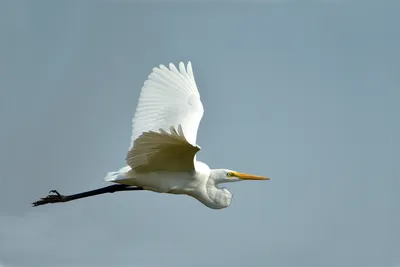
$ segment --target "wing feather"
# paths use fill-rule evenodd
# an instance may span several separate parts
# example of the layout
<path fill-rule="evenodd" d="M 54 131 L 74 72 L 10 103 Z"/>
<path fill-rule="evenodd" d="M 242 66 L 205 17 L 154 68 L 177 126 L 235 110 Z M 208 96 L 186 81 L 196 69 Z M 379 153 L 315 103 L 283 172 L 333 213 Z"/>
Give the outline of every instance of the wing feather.
<path fill-rule="evenodd" d="M 181 125 L 179 125 L 178 131 L 173 127 L 170 128 L 170 133 L 169 133 L 160 128 L 160 132 L 155 132 L 151 131 L 143 133 L 140 137 L 135 140 L 133 148 L 128 153 L 126 160 L 129 165 L 138 173 L 143 172 L 162 171 L 177 172 L 181 172 L 185 171 L 189 172 L 194 170 L 194 156 L 200 149 L 200 147 L 191 145 L 184 136 Z"/>
<path fill-rule="evenodd" d="M 197 134 L 198 128 L 204 112 L 190 62 L 185 66 L 181 61 L 177 69 L 174 64 L 170 63 L 168 68 L 164 65 L 154 68 L 143 85 L 134 117 L 132 121 L 132 133 L 130 149 L 126 158 L 127 163 L 134 169 L 139 172 L 152 171 L 156 170 L 175 171 L 185 171 L 194 169 L 193 164 L 196 152 L 200 149 L 196 144 Z"/>

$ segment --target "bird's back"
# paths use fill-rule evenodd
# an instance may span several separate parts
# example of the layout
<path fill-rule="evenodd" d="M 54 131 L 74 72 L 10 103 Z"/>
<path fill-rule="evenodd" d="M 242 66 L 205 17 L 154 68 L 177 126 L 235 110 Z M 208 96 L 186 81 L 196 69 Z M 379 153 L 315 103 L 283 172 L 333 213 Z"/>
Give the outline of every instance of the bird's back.
<path fill-rule="evenodd" d="M 105 178 L 105 181 L 134 186 L 142 187 L 147 190 L 162 193 L 187 194 L 197 189 L 200 185 L 201 181 L 197 180 L 195 175 L 190 172 L 172 172 L 158 171 L 152 172 L 138 173 L 133 170 L 128 166 L 125 167 L 116 172 L 109 172 Z"/>

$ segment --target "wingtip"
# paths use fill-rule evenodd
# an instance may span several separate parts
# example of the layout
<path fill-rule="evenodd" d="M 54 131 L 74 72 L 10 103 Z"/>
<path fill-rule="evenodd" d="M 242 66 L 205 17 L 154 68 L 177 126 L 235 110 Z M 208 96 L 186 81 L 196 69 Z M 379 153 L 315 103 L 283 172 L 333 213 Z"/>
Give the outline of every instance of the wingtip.
<path fill-rule="evenodd" d="M 189 76 L 193 77 L 194 75 L 193 76 L 193 71 L 191 61 L 188 61 L 187 68 L 187 72 Z"/>
<path fill-rule="evenodd" d="M 180 61 L 176 66 L 175 64 L 171 62 L 167 64 L 168 67 L 165 66 L 167 65 L 161 64 L 157 67 L 155 67 L 153 68 L 153 72 L 156 72 L 160 70 L 168 70 L 174 72 L 178 71 L 179 72 L 182 74 L 190 76 L 193 76 L 193 72 L 192 65 L 191 61 L 189 60 L 185 67 L 185 63 L 182 61 Z"/>

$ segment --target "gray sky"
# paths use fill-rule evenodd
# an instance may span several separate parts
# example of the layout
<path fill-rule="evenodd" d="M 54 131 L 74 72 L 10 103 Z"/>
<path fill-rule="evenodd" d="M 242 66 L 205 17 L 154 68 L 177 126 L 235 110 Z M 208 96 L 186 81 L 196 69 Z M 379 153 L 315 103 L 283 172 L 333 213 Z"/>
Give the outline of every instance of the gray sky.
<path fill-rule="evenodd" d="M 14 1 L 0 1 L 0 120 L 0 263 L 13 267 L 127 266 L 140 267 L 221 266 L 322 267 L 389 267 L 400 265 L 399 151 L 400 43 L 400 2 L 391 1 L 271 1 L 247 3 L 208 2 L 148 4 L 131 1 Z M 130 142 L 131 120 L 141 86 L 154 65 L 188 61 L 192 63 L 205 110 L 198 137 L 201 150 L 197 158 L 215 168 L 227 168 L 273 177 L 269 182 L 244 182 L 227 185 L 234 195 L 231 206 L 225 210 L 212 211 L 190 197 L 164 195 L 148 192 L 130 192 L 99 196 L 63 204 L 31 208 L 30 203 L 53 189 L 68 194 L 104 186 L 103 177 L 122 166 Z"/>

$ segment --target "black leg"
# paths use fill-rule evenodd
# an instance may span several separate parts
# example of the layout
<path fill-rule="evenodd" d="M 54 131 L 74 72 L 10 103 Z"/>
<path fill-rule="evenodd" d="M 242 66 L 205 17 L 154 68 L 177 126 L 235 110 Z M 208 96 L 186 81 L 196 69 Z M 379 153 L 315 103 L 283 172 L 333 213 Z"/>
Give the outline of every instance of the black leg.
<path fill-rule="evenodd" d="M 50 190 L 49 195 L 39 200 L 32 203 L 33 207 L 37 206 L 52 203 L 57 203 L 66 202 L 82 198 L 98 195 L 106 193 L 112 193 L 120 191 L 130 191 L 145 190 L 141 187 L 129 186 L 126 185 L 116 184 L 105 187 L 93 190 L 75 194 L 71 195 L 64 195 L 60 194 L 57 190 Z"/>

